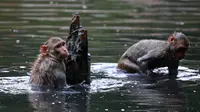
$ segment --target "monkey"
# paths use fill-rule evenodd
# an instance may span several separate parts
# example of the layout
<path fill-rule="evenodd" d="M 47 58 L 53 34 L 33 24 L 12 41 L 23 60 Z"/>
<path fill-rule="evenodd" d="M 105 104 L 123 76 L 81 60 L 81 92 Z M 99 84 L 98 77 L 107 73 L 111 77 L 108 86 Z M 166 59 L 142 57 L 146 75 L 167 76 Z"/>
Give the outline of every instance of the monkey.
<path fill-rule="evenodd" d="M 185 57 L 185 53 L 186 53 L 189 47 L 189 41 L 185 34 L 181 32 L 173 32 L 169 37 L 167 41 L 161 40 L 147 39 L 141 40 L 138 42 L 134 44 L 125 51 L 125 52 L 120 58 L 118 62 L 117 68 L 118 68 L 127 72 L 132 73 L 138 73 L 143 74 L 149 76 L 155 76 L 155 73 L 152 72 L 153 69 L 161 67 L 168 67 L 168 78 L 171 79 L 176 79 L 178 74 L 178 71 L 179 61 Z"/>
<path fill-rule="evenodd" d="M 38 56 L 38 57 L 33 64 L 33 65 L 30 72 L 30 80 L 29 80 L 32 85 L 40 86 L 50 88 L 63 88 L 67 85 L 66 78 L 66 67 L 64 62 L 66 57 L 68 56 L 68 52 L 67 48 L 66 43 L 65 41 L 58 37 L 51 37 L 50 39 L 46 41 L 43 45 L 40 46 L 40 53 Z"/>

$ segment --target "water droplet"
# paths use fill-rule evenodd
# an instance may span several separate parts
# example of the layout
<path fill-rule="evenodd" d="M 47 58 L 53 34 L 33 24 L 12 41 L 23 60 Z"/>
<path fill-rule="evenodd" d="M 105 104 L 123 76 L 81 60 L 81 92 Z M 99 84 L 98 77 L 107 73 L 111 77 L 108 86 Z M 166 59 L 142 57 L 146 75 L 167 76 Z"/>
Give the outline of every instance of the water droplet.
<path fill-rule="evenodd" d="M 54 103 L 56 102 L 52 102 L 52 105 L 56 104 Z"/>
<path fill-rule="evenodd" d="M 105 109 L 105 111 L 108 111 L 108 109 Z"/>
<path fill-rule="evenodd" d="M 14 29 L 13 32 L 17 32 L 19 31 Z"/>
<path fill-rule="evenodd" d="M 57 102 L 60 104 L 61 104 L 61 101 Z"/>
<path fill-rule="evenodd" d="M 4 70 L 0 72 L 5 73 L 7 73 L 11 71 Z"/>
<path fill-rule="evenodd" d="M 177 25 L 184 25 L 184 22 L 176 22 Z"/>
<path fill-rule="evenodd" d="M 121 109 L 121 111 L 125 111 L 125 109 Z"/>
<path fill-rule="evenodd" d="M 53 4 L 53 1 L 50 1 L 49 4 Z"/>
<path fill-rule="evenodd" d="M 196 93 L 196 90 L 192 91 L 195 93 Z"/>
<path fill-rule="evenodd" d="M 27 68 L 25 66 L 21 66 L 18 68 Z"/>
<path fill-rule="evenodd" d="M 87 6 L 85 5 L 82 6 L 83 9 L 87 9 Z"/>
<path fill-rule="evenodd" d="M 17 45 L 19 42 L 20 44 L 20 40 L 16 40 Z"/>

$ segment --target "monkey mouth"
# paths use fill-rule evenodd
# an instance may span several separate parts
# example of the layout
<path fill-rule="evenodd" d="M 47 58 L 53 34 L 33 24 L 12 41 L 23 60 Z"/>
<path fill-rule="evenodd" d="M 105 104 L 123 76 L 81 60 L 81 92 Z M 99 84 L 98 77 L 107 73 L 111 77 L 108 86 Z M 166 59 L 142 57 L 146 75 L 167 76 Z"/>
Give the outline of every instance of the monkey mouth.
<path fill-rule="evenodd" d="M 65 58 L 69 55 L 67 53 L 62 55 L 60 56 L 64 58 Z"/>

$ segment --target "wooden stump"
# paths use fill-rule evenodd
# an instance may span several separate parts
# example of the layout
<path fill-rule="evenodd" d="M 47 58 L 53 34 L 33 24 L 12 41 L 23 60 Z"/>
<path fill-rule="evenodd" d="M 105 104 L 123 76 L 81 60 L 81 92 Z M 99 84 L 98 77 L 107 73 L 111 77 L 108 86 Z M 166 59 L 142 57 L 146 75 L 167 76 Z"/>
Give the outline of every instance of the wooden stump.
<path fill-rule="evenodd" d="M 69 35 L 66 40 L 66 42 L 68 45 L 68 50 L 70 55 L 68 57 L 66 61 L 67 73 L 67 83 L 71 85 L 82 83 L 89 84 L 90 82 L 90 56 L 88 52 L 88 43 L 87 30 L 81 26 L 80 25 L 80 18 L 79 14 L 74 14 L 71 22 L 70 27 Z"/>

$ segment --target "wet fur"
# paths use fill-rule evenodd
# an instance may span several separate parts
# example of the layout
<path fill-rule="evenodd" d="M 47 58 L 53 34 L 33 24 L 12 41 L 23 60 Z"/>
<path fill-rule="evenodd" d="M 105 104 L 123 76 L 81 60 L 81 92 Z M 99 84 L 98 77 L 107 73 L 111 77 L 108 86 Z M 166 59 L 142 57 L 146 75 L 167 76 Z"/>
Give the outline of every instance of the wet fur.
<path fill-rule="evenodd" d="M 61 65 L 63 65 L 62 61 L 59 61 L 48 56 L 42 56 L 41 53 L 38 57 L 38 58 L 34 63 L 32 67 L 31 72 L 30 83 L 33 84 L 40 86 L 43 86 L 52 88 L 56 88 L 58 87 L 57 83 L 57 77 L 59 77 L 55 75 L 62 75 L 61 77 L 65 78 L 62 80 L 66 80 L 65 71 L 65 67 Z M 54 71 L 57 70 L 59 71 Z"/>
<path fill-rule="evenodd" d="M 179 63 L 179 61 L 174 59 L 173 57 L 174 49 L 167 41 L 157 40 L 142 40 L 137 43 L 133 45 L 129 48 L 127 50 L 121 57 L 118 63 L 118 65 L 117 67 L 128 72 L 136 72 L 149 75 L 149 74 L 153 72 L 150 70 L 153 70 L 155 68 L 167 66 L 169 68 L 169 72 L 172 73 L 174 73 L 175 78 L 177 74 L 177 70 Z"/>

